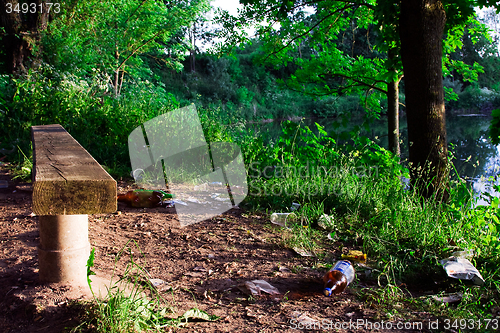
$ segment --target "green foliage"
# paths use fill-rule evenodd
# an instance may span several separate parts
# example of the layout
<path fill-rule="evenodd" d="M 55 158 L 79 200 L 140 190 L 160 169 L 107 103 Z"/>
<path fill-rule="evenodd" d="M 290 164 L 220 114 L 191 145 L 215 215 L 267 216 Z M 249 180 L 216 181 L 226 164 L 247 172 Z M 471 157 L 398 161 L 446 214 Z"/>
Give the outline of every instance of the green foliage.
<path fill-rule="evenodd" d="M 446 103 L 447 107 L 451 110 L 462 113 L 466 112 L 481 113 L 498 105 L 500 100 L 500 93 L 495 90 L 486 88 L 481 88 L 476 84 L 467 86 L 463 91 L 460 84 L 456 84 L 451 86 L 450 94 L 454 97 Z"/>
<path fill-rule="evenodd" d="M 304 204 L 311 204 L 315 202 L 323 202 L 326 213 L 334 208 L 343 213 L 351 211 L 357 207 L 369 216 L 374 204 L 372 199 L 367 198 L 367 203 L 359 198 L 368 194 L 361 184 L 371 181 L 388 183 L 382 188 L 397 186 L 401 186 L 398 176 L 407 175 L 408 171 L 399 165 L 396 158 L 389 152 L 367 139 L 358 139 L 357 130 L 347 135 L 356 139 L 346 146 L 341 145 L 318 124 L 314 130 L 292 122 L 284 122 L 282 130 L 282 134 L 276 143 L 269 144 L 271 148 L 266 148 L 266 159 L 252 162 L 249 169 L 250 191 L 254 194 L 248 199 L 258 201 L 261 207 L 275 207 L 282 208 L 289 202 L 295 201 Z"/>
<path fill-rule="evenodd" d="M 264 42 L 259 62 L 271 66 L 285 66 L 291 68 L 291 72 L 283 81 L 291 89 L 315 96 L 353 94 L 357 94 L 365 103 L 365 110 L 376 116 L 381 110 L 380 101 L 387 92 L 386 83 L 391 82 L 398 82 L 402 75 L 402 66 L 399 54 L 399 3 L 366 1 L 356 2 L 315 1 L 306 3 L 293 2 L 293 6 L 278 5 L 273 1 L 244 1 L 244 8 L 238 18 L 232 18 L 226 14 L 221 16 L 226 23 L 224 34 L 228 41 L 234 43 L 239 40 L 247 40 L 245 34 L 231 30 L 233 26 L 258 19 L 261 24 L 257 30 L 260 40 Z M 447 13 L 447 37 L 444 42 L 444 63 L 445 75 L 449 75 L 451 70 L 460 75 L 467 81 L 478 80 L 478 73 L 484 72 L 481 65 L 449 57 L 455 50 L 462 48 L 465 29 L 474 41 L 488 36 L 485 26 L 476 20 L 470 2 L 464 0 L 458 4 L 445 1 L 444 6 Z M 274 30 L 271 26 L 275 19 L 281 23 L 278 30 Z M 311 14 L 305 14 L 305 6 L 312 6 L 315 11 Z M 455 95 L 448 89 L 447 97 L 454 100 Z"/>
<path fill-rule="evenodd" d="M 154 69 L 162 81 L 176 97 L 181 104 L 194 103 L 200 108 L 221 108 L 221 112 L 244 120 L 277 119 L 310 115 L 322 117 L 331 117 L 350 112 L 358 112 L 362 110 L 358 96 L 343 96 L 335 98 L 329 96 L 321 97 L 310 97 L 289 89 L 281 78 L 285 77 L 288 70 L 286 67 L 272 67 L 260 65 L 255 62 L 263 53 L 259 46 L 261 42 L 255 42 L 236 49 L 232 56 L 222 56 L 218 57 L 204 53 L 196 56 L 196 73 L 191 73 L 187 68 L 179 73 L 164 69 Z"/>
<path fill-rule="evenodd" d="M 16 165 L 10 170 L 13 175 L 12 179 L 20 179 L 23 181 L 31 181 L 32 172 L 33 168 L 32 156 L 27 156 L 18 145 L 17 147 L 18 149 L 20 154 L 22 155 L 22 160 L 20 156 L 18 160 L 20 161 L 20 163 Z"/>
<path fill-rule="evenodd" d="M 57 71 L 53 67 L 46 65 L 37 71 L 30 71 L 24 76 L 16 78 L 2 76 L 0 91 L 4 131 L 0 135 L 0 141 L 6 143 L 15 143 L 24 151 L 29 151 L 31 146 L 30 126 L 56 123 L 60 124 L 102 164 L 110 168 L 113 174 L 122 176 L 127 173 L 129 161 L 127 146 L 128 136 L 132 130 L 148 120 L 179 106 L 173 95 L 165 92 L 164 87 L 152 84 L 148 81 L 137 80 L 133 83 L 126 82 L 121 97 L 115 98 L 111 92 L 106 75 L 98 71 L 94 71 L 92 77 L 82 78 L 70 73 Z"/>
<path fill-rule="evenodd" d="M 357 4 L 349 5 L 334 3 L 325 4 L 321 3 L 315 4 L 318 8 L 317 12 L 300 21 L 300 11 L 296 12 L 297 18 L 292 15 L 282 25 L 278 32 L 264 34 L 262 38 L 266 41 L 263 49 L 267 52 L 260 58 L 268 64 L 278 65 L 293 62 L 296 67 L 295 71 L 286 81 L 287 86 L 294 90 L 315 96 L 340 96 L 346 94 L 357 94 L 364 101 L 366 111 L 376 114 L 380 112 L 380 103 L 381 95 L 386 93 L 386 80 L 399 80 L 400 75 L 397 71 L 396 58 L 389 60 L 372 47 L 378 35 L 374 34 L 372 4 L 369 0 L 366 4 Z"/>
<path fill-rule="evenodd" d="M 64 10 L 55 17 L 54 21 L 50 23 L 44 43 L 44 48 L 47 59 L 60 70 L 89 74 L 96 69 L 103 73 L 109 74 L 123 72 L 134 77 L 143 77 L 149 73 L 140 55 L 150 51 L 159 55 L 159 50 L 163 48 L 178 31 L 189 25 L 197 16 L 208 9 L 207 1 L 203 0 L 181 1 L 172 1 L 167 4 L 160 1 L 114 1 L 94 1 L 74 2 L 68 6 L 64 6 Z M 179 59 L 182 59 L 187 47 L 181 43 L 171 45 L 170 57 L 162 57 L 163 61 L 169 66 L 179 69 Z M 113 78 L 114 85 L 120 84 L 117 78 Z"/>
<path fill-rule="evenodd" d="M 95 296 L 91 285 L 91 281 L 90 276 L 95 275 L 96 275 L 96 273 L 92 271 L 92 267 L 94 267 L 95 252 L 95 248 L 92 248 L 91 252 L 87 261 L 86 268 L 87 266 L 87 282 L 91 291 L 93 295 L 94 296 Z"/>
<path fill-rule="evenodd" d="M 476 242 L 475 246 L 478 250 L 480 256 L 486 261 L 489 259 L 498 258 L 500 255 L 500 219 L 499 199 L 486 192 L 482 194 L 488 201 L 490 205 L 484 206 L 478 206 L 468 212 L 464 226 L 469 233 L 471 233 L 470 238 Z M 500 186 L 496 185 L 493 185 L 495 191 L 500 191 Z"/>
<path fill-rule="evenodd" d="M 493 144 L 499 144 L 500 142 L 500 109 L 496 109 L 492 111 L 492 119 L 490 127 L 490 137 L 492 141 Z"/>
<path fill-rule="evenodd" d="M 444 55 L 443 60 L 443 73 L 445 77 L 452 76 L 462 81 L 462 83 L 478 81 L 481 74 L 485 73 L 483 64 L 484 60 L 493 50 L 485 45 L 489 45 L 492 41 L 487 28 L 484 23 L 479 22 L 474 14 L 466 20 L 448 29 L 446 37 L 443 42 Z"/>
<path fill-rule="evenodd" d="M 318 135 L 307 126 L 303 127 L 301 125 L 291 121 L 287 121 L 282 124 L 282 134 L 278 140 L 274 150 L 274 156 L 276 160 L 284 164 L 289 164 L 299 166 L 314 162 L 314 166 L 319 165 L 332 165 L 339 156 L 335 149 L 336 142 L 333 138 L 328 136 L 326 131 L 324 131 L 323 127 L 316 123 Z"/>

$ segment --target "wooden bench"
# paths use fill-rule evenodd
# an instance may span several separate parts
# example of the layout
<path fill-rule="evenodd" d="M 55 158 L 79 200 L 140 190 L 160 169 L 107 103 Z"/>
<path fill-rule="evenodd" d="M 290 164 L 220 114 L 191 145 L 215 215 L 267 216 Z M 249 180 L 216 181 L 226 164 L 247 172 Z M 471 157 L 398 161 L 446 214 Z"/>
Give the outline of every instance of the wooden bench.
<path fill-rule="evenodd" d="M 40 244 L 38 248 L 39 268 L 39 281 L 44 283 L 59 282 L 66 282 L 72 284 L 86 284 L 86 265 L 90 252 L 90 245 L 88 239 L 88 214 L 111 213 L 117 210 L 117 195 L 116 182 L 74 138 L 59 124 L 32 126 L 33 160 L 33 185 L 32 208 L 34 213 L 39 216 Z"/>

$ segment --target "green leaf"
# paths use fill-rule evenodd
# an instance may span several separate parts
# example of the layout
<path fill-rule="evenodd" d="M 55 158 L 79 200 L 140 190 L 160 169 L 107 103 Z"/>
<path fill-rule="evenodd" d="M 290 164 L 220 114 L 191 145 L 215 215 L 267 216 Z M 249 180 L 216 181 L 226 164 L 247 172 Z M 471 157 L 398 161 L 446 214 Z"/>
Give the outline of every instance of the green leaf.
<path fill-rule="evenodd" d="M 498 197 L 494 197 L 491 202 L 491 207 L 496 208 L 494 209 L 498 209 L 499 205 L 499 199 Z"/>
<path fill-rule="evenodd" d="M 94 295 L 91 284 L 91 280 L 90 277 L 91 275 L 95 275 L 97 274 L 90 269 L 94 266 L 95 252 L 95 248 L 92 248 L 90 255 L 87 261 L 86 268 L 87 266 L 87 282 L 92 294 Z"/>
<path fill-rule="evenodd" d="M 215 321 L 221 318 L 219 317 L 214 315 L 210 315 L 206 312 L 202 310 L 197 309 L 196 307 L 185 312 L 179 319 L 186 319 L 184 320 L 193 319 L 198 319 L 208 321 Z"/>
<path fill-rule="evenodd" d="M 95 252 L 95 248 L 92 248 L 90 255 L 87 261 L 86 268 L 87 266 L 87 276 L 95 275 L 97 274 L 90 269 L 94 266 Z"/>

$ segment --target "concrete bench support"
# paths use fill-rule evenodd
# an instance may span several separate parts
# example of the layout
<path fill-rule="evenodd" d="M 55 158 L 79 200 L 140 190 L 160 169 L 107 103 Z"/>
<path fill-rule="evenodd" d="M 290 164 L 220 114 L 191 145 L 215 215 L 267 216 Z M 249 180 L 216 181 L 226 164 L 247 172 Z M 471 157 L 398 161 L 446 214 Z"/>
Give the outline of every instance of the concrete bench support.
<path fill-rule="evenodd" d="M 33 184 L 33 212 L 39 216 L 40 245 L 38 249 L 39 269 L 39 278 L 41 283 L 64 282 L 73 285 L 86 284 L 86 265 L 90 252 L 90 245 L 88 239 L 88 214 L 94 214 L 115 212 L 117 208 L 116 197 L 116 181 L 94 160 L 90 154 L 59 125 L 32 126 L 33 157 L 34 161 Z"/>
<path fill-rule="evenodd" d="M 86 284 L 86 263 L 88 259 L 90 251 L 90 244 L 88 240 L 88 215 L 45 215 L 39 217 L 40 244 L 38 248 L 39 268 L 39 278 L 41 282 L 70 282 L 76 284 Z"/>

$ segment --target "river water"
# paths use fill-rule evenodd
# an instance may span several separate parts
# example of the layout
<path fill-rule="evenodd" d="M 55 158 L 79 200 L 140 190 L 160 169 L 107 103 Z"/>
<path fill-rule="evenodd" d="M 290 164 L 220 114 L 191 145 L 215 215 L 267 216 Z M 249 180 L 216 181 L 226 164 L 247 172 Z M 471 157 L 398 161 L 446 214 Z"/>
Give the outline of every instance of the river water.
<path fill-rule="evenodd" d="M 478 205 L 487 204 L 480 196 L 480 192 L 487 192 L 493 195 L 499 196 L 491 187 L 494 181 L 488 180 L 500 173 L 500 147 L 492 144 L 488 134 L 490 118 L 482 115 L 468 115 L 447 117 L 447 138 L 449 145 L 449 149 L 455 157 L 453 162 L 458 175 L 468 181 L 478 196 Z M 369 131 L 364 130 L 359 134 L 369 137 L 383 147 L 388 148 L 387 119 L 380 119 L 373 122 L 370 126 Z M 407 160 L 408 154 L 406 117 L 400 117 L 401 147 L 401 157 L 403 161 Z M 271 138 L 277 138 L 280 132 L 281 122 L 276 121 L 269 123 L 261 124 L 257 127 L 262 133 L 266 133 Z M 333 131 L 336 120 L 332 119 L 305 119 L 301 121 L 313 130 L 315 129 L 314 123 L 316 122 L 323 126 L 327 132 Z M 351 120 L 344 130 L 349 130 L 362 123 L 362 119 Z M 456 176 L 455 171 L 452 176 Z"/>

